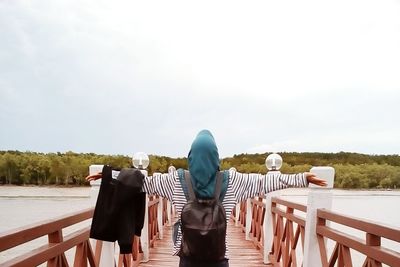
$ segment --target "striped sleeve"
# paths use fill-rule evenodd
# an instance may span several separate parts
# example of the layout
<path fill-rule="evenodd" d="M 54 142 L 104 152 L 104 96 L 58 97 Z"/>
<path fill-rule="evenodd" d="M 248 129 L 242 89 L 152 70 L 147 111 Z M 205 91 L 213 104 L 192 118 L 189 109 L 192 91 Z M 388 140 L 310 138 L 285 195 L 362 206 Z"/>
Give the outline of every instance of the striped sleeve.
<path fill-rule="evenodd" d="M 167 173 L 162 174 L 160 173 L 154 173 L 153 176 L 149 176 L 145 177 L 143 187 L 142 186 L 143 191 L 149 194 L 150 195 L 158 195 L 168 199 L 170 201 L 172 201 L 174 189 L 174 183 L 177 176 L 177 172 L 175 172 L 171 174 Z"/>
<path fill-rule="evenodd" d="M 290 187 L 307 187 L 308 183 L 306 178 L 305 173 L 291 174 L 283 174 L 279 172 L 271 172 L 269 173 L 268 173 L 263 181 L 263 185 L 262 186 L 263 190 L 263 194 L 273 191 L 284 189 Z"/>
<path fill-rule="evenodd" d="M 234 193 L 236 201 L 239 202 L 246 200 L 247 198 L 251 198 L 261 194 L 262 192 L 262 181 L 265 180 L 265 175 L 258 174 L 252 173 L 248 174 L 244 173 L 240 173 L 232 170 L 230 173 L 230 177 L 229 182 L 231 183 L 232 189 Z"/>
<path fill-rule="evenodd" d="M 235 171 L 230 171 L 230 183 L 234 192 L 236 201 L 239 202 L 246 200 L 248 198 L 252 198 L 273 191 L 279 190 L 290 187 L 304 187 L 308 186 L 308 183 L 304 173 L 294 174 L 282 174 L 279 172 L 271 172 L 265 175 L 252 173 L 248 174 L 244 173 L 240 173 Z"/>

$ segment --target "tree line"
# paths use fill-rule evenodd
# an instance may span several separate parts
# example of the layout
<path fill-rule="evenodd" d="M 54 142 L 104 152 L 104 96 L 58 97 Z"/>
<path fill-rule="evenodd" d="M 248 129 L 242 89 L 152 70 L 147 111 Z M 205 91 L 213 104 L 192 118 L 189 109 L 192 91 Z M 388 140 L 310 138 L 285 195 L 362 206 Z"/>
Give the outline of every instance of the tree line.
<path fill-rule="evenodd" d="M 31 185 L 88 185 L 84 178 L 88 175 L 88 166 L 95 164 L 108 164 L 118 168 L 131 167 L 131 157 L 123 155 L 100 155 L 92 153 L 76 153 L 72 152 L 60 153 L 46 153 L 11 151 L 0 151 L 0 184 Z M 312 166 L 332 166 L 336 171 L 335 187 L 340 188 L 400 188 L 400 155 L 370 155 L 344 152 L 336 153 L 292 153 L 284 152 L 280 154 L 284 161 L 281 171 L 285 173 L 293 173 L 309 171 Z M 269 153 L 262 154 L 240 154 L 221 159 L 221 169 L 227 169 L 234 167 L 241 172 L 266 173 L 265 160 Z M 156 172 L 167 172 L 169 166 L 173 165 L 177 168 L 187 168 L 187 158 L 173 158 L 164 156 L 150 155 L 150 164 L 148 168 L 149 174 Z"/>

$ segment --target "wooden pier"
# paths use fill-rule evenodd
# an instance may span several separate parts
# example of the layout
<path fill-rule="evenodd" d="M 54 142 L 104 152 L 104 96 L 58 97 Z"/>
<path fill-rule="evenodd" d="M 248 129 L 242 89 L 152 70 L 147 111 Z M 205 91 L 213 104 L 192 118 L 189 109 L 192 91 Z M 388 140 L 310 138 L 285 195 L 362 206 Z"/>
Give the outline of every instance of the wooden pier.
<path fill-rule="evenodd" d="M 244 234 L 241 227 L 235 227 L 234 223 L 232 220 L 228 226 L 227 240 L 229 249 L 230 266 L 239 266 L 254 267 L 263 266 L 263 258 L 260 250 L 257 250 L 253 242 L 244 240 Z M 154 243 L 154 247 L 150 249 L 150 259 L 148 262 L 142 263 L 138 266 L 149 267 L 157 267 L 161 266 L 166 267 L 177 267 L 179 263 L 179 257 L 175 256 L 171 256 L 172 252 L 172 243 L 171 239 L 172 231 L 172 226 L 165 226 L 164 233 L 167 239 L 158 240 Z"/>
<path fill-rule="evenodd" d="M 355 266 L 372 267 L 387 266 L 400 267 L 400 252 L 383 246 L 382 239 L 389 240 L 397 245 L 400 245 L 400 227 L 384 226 L 380 223 L 342 215 L 319 206 L 324 201 L 315 201 L 319 204 L 314 207 L 312 201 L 305 205 L 289 201 L 272 194 L 264 198 L 249 199 L 237 205 L 228 226 L 228 239 L 230 266 L 244 266 L 248 267 L 265 266 L 302 266 L 306 267 L 325 266 L 351 267 Z M 48 242 L 42 246 L 4 262 L 0 262 L 0 266 L 36 266 L 46 263 L 48 267 L 85 266 L 148 266 L 178 266 L 179 257 L 172 256 L 171 226 L 175 218 L 171 212 L 171 203 L 156 196 L 149 196 L 145 224 L 139 246 L 134 246 L 134 254 L 139 256 L 133 261 L 132 254 L 117 255 L 117 245 L 89 239 L 90 220 L 93 214 L 93 208 L 8 231 L 0 234 L 0 252 L 4 251 L 43 236 L 47 237 Z M 66 235 L 64 229 L 84 221 L 89 225 Z M 337 225 L 348 227 L 359 231 L 363 237 L 350 235 L 338 229 Z M 327 192 L 314 191 L 309 193 L 314 198 L 320 193 L 325 200 Z M 354 250 L 362 257 L 356 261 L 352 255 Z M 110 265 L 101 263 L 107 256 L 112 261 Z M 72 248 L 73 256 L 65 256 Z M 327 242 L 334 243 L 331 247 L 327 246 Z"/>

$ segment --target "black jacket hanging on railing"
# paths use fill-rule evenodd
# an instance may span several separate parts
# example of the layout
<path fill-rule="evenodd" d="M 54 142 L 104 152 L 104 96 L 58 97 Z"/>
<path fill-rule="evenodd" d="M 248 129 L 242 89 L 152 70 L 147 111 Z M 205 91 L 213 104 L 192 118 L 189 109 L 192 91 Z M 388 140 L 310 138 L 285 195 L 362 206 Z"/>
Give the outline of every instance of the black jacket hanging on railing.
<path fill-rule="evenodd" d="M 134 235 L 140 236 L 144 221 L 145 207 L 145 198 L 146 194 L 142 192 L 142 188 L 144 176 L 138 169 L 129 168 L 125 168 L 120 171 L 115 180 L 112 176 L 113 170 L 111 166 L 105 165 L 102 172 L 102 179 L 91 226 L 90 237 L 95 239 L 113 242 L 117 240 L 120 247 L 120 253 L 124 254 L 131 253 L 133 240 Z"/>

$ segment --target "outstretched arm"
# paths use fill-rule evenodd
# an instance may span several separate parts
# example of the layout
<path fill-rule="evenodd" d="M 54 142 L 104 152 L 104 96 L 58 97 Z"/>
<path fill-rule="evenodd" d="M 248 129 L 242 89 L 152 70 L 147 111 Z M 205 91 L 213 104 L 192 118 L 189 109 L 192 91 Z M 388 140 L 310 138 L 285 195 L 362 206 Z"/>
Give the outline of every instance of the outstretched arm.
<path fill-rule="evenodd" d="M 307 172 L 303 173 L 293 174 L 283 174 L 276 172 L 269 173 L 265 175 L 257 174 L 251 174 L 241 173 L 234 171 L 230 171 L 230 183 L 232 187 L 237 201 L 240 202 L 253 197 L 270 192 L 290 187 L 304 187 L 308 186 L 308 183 L 313 183 L 317 185 L 324 186 L 327 184 L 325 180 L 318 178 L 315 174 Z"/>
<path fill-rule="evenodd" d="M 158 195 L 168 199 L 170 201 L 172 201 L 172 199 L 174 188 L 175 181 L 178 177 L 176 171 L 172 173 L 162 173 L 164 174 L 158 173 L 152 175 L 154 176 L 146 176 L 144 180 L 144 183 L 142 188 L 144 192 L 146 192 L 150 195 Z"/>
<path fill-rule="evenodd" d="M 174 183 L 178 176 L 176 170 L 175 172 L 162 174 L 160 173 L 155 174 L 152 176 L 145 176 L 142 190 L 150 195 L 158 195 L 166 198 L 172 202 L 172 197 L 173 193 Z M 85 179 L 88 181 L 93 181 L 102 178 L 102 173 L 100 172 L 95 174 L 87 176 Z"/>

